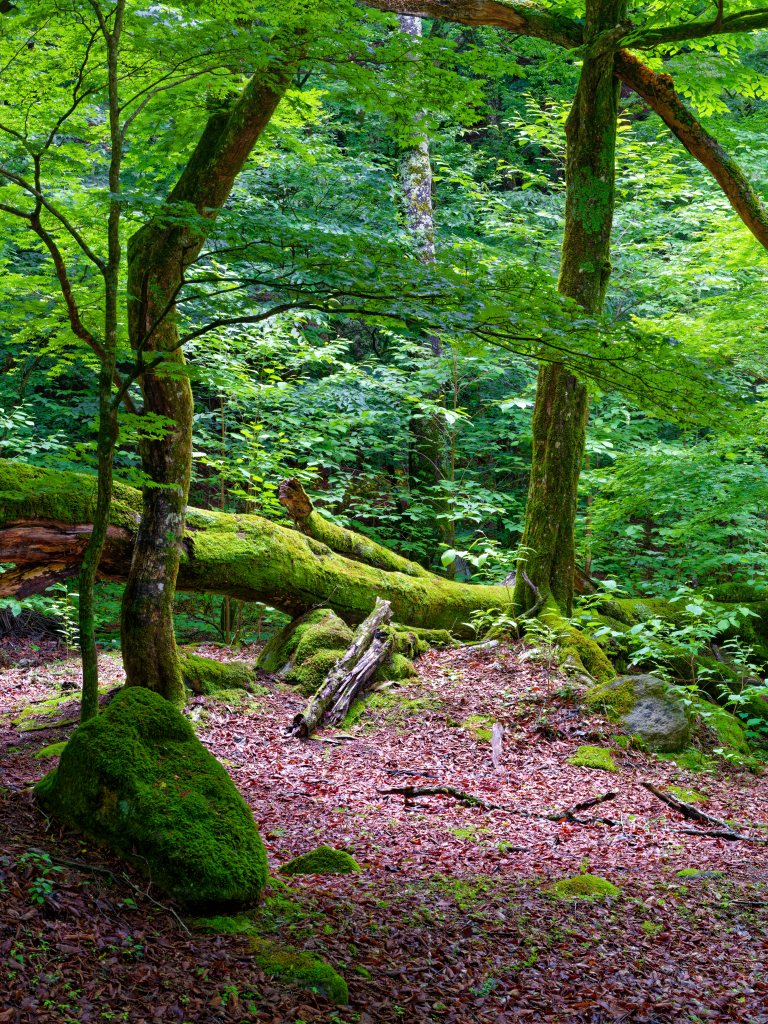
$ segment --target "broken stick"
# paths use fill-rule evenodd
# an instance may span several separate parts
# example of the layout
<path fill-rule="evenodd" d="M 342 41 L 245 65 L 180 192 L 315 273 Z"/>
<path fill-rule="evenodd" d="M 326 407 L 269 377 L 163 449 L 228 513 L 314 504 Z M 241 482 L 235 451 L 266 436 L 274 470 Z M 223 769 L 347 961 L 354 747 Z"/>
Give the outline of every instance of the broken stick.
<path fill-rule="evenodd" d="M 292 737 L 307 738 L 324 719 L 331 726 L 344 718 L 353 700 L 363 692 L 377 670 L 391 655 L 392 637 L 380 628 L 392 619 L 390 603 L 377 598 L 373 613 L 357 628 L 351 645 L 332 668 L 316 695 L 312 698 L 304 712 L 297 714 L 287 730 Z"/>
<path fill-rule="evenodd" d="M 476 806 L 486 811 L 497 810 L 527 818 L 557 821 L 565 819 L 582 824 L 596 822 L 612 825 L 616 823 L 609 819 L 595 818 L 580 819 L 574 816 L 574 812 L 615 798 L 618 794 L 614 792 L 609 792 L 568 809 L 548 814 L 526 811 L 502 805 L 490 803 L 477 796 L 460 791 L 451 786 L 421 787 L 406 786 L 387 789 L 377 789 L 380 794 L 402 794 L 408 799 L 414 797 L 440 795 L 449 796 L 468 806 Z"/>

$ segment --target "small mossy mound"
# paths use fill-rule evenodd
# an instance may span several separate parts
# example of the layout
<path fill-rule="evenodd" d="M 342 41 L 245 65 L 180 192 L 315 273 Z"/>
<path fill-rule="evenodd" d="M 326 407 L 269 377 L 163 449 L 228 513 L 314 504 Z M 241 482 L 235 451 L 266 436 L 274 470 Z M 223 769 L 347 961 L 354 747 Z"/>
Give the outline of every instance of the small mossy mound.
<path fill-rule="evenodd" d="M 311 628 L 320 624 L 327 618 L 337 618 L 332 610 L 328 608 L 323 608 L 308 612 L 290 622 L 271 638 L 264 647 L 257 658 L 256 666 L 268 672 L 279 672 L 285 670 L 292 664 L 295 653 L 305 633 Z"/>
<path fill-rule="evenodd" d="M 191 654 L 181 653 L 180 658 L 181 673 L 185 684 L 197 695 L 214 695 L 221 691 L 242 690 L 251 690 L 255 681 L 255 675 L 252 669 L 247 663 L 240 661 L 225 663 Z"/>
<path fill-rule="evenodd" d="M 593 899 L 620 895 L 620 889 L 602 877 L 586 873 L 557 881 L 546 890 L 559 898 L 567 899 L 578 898 L 589 898 Z"/>
<path fill-rule="evenodd" d="M 402 654 L 394 653 L 389 661 L 379 667 L 376 672 L 374 677 L 375 681 L 403 681 L 408 679 L 417 677 L 417 672 L 411 660 Z"/>
<path fill-rule="evenodd" d="M 347 1004 L 349 1000 L 347 984 L 328 964 L 318 958 L 290 947 L 281 947 L 263 938 L 255 937 L 250 941 L 255 963 L 266 974 L 322 995 L 334 1004 Z"/>
<path fill-rule="evenodd" d="M 242 689 L 228 689 L 216 692 L 210 695 L 212 700 L 220 703 L 238 706 L 251 704 L 251 699 L 246 691 Z"/>
<path fill-rule="evenodd" d="M 196 929 L 207 934 L 241 934 L 254 930 L 254 921 L 248 916 L 244 914 L 233 917 L 217 915 L 213 917 L 195 919 L 192 923 Z"/>
<path fill-rule="evenodd" d="M 49 759 L 57 757 L 60 757 L 67 745 L 67 741 L 64 741 L 49 745 L 38 751 L 33 756 L 37 759 Z"/>
<path fill-rule="evenodd" d="M 344 874 L 360 872 L 360 867 L 354 858 L 346 852 L 322 845 L 315 850 L 292 859 L 280 867 L 280 873 L 284 875 L 309 874 Z"/>
<path fill-rule="evenodd" d="M 488 717 L 480 715 L 474 715 L 469 717 L 461 723 L 462 728 L 475 739 L 481 742 L 490 742 L 492 738 L 492 722 Z"/>
<path fill-rule="evenodd" d="M 681 752 L 670 754 L 661 753 L 657 756 L 664 761 L 673 761 L 679 767 L 684 768 L 692 773 L 699 773 L 707 771 L 711 764 L 711 760 L 705 753 L 692 746 Z"/>
<path fill-rule="evenodd" d="M 575 754 L 568 759 L 567 763 L 574 766 L 599 769 L 614 772 L 620 771 L 613 759 L 611 750 L 600 747 L 587 745 L 579 747 Z"/>
<path fill-rule="evenodd" d="M 699 869 L 691 868 L 685 868 L 677 872 L 677 876 L 684 878 L 697 877 L 700 873 Z"/>
<path fill-rule="evenodd" d="M 690 804 L 707 802 L 709 798 L 704 794 L 698 791 L 690 789 L 685 789 L 674 786 L 669 786 L 669 791 L 675 796 L 682 801 Z"/>
<path fill-rule="evenodd" d="M 262 651 L 257 661 L 257 667 L 273 672 L 280 672 L 287 684 L 299 687 L 303 695 L 310 696 L 315 693 L 340 656 L 352 644 L 353 632 L 344 622 L 329 609 L 317 609 L 293 621 L 271 639 Z"/>
<path fill-rule="evenodd" d="M 665 926 L 646 920 L 641 923 L 640 927 L 643 932 L 650 937 L 654 936 L 662 932 Z"/>
<path fill-rule="evenodd" d="M 267 858 L 251 812 L 224 769 L 196 737 L 189 721 L 169 702 L 146 688 L 132 687 L 120 691 L 101 714 L 80 727 L 66 745 L 58 766 L 35 787 L 36 798 L 47 813 L 111 848 L 194 913 L 237 911 L 254 904 L 267 881 Z"/>
<path fill-rule="evenodd" d="M 604 712 L 609 720 L 621 723 L 627 731 L 638 736 L 652 749 L 667 752 L 681 750 L 687 745 L 690 735 L 689 715 L 681 693 L 652 674 L 620 677 L 592 689 L 586 695 L 587 704 L 592 710 Z"/>

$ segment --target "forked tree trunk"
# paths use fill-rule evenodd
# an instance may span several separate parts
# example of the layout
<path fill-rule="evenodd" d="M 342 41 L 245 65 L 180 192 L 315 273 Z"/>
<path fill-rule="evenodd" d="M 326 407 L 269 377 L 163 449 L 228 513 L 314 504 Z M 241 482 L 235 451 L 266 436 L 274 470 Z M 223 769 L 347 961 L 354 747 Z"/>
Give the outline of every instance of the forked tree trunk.
<path fill-rule="evenodd" d="M 613 73 L 613 54 L 584 59 L 576 95 L 566 126 L 566 208 L 559 290 L 593 315 L 601 313 L 610 275 L 610 236 L 614 209 L 615 151 L 620 86 Z M 573 600 L 573 577 L 575 564 L 574 525 L 578 500 L 578 483 L 584 452 L 587 405 L 587 387 L 560 363 L 541 365 L 533 421 L 533 456 L 521 557 L 530 578 L 543 595 L 551 595 L 562 613 L 570 617 Z M 586 44 L 602 31 L 619 23 L 626 13 L 626 4 L 615 0 L 587 0 L 585 35 Z M 535 597 L 518 572 L 514 598 L 517 610 L 530 609 Z"/>
<path fill-rule="evenodd" d="M 148 368 L 140 378 L 146 413 L 160 415 L 173 423 L 161 438 L 144 437 L 140 444 L 142 467 L 154 483 L 144 489 L 142 514 L 121 611 L 122 651 L 128 685 L 147 686 L 171 700 L 181 699 L 183 687 L 173 628 L 173 600 L 184 532 L 184 519 L 190 478 L 193 399 L 179 344 L 175 301 L 186 271 L 200 253 L 208 231 L 262 130 L 266 127 L 291 78 L 294 60 L 287 55 L 282 66 L 271 69 L 267 85 L 263 79 L 252 78 L 235 103 L 211 117 L 195 150 L 167 202 L 174 215 L 189 207 L 204 221 L 193 226 L 174 223 L 159 215 L 131 238 L 128 249 L 128 313 L 131 344 L 138 356 L 148 357 Z M 160 353 L 165 360 L 152 369 Z"/>

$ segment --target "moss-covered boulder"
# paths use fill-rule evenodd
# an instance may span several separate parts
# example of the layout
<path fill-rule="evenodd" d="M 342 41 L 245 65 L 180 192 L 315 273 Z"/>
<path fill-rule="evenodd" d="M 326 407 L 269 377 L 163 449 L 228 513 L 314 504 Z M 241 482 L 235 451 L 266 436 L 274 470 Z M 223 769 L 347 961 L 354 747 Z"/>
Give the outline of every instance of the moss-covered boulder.
<path fill-rule="evenodd" d="M 255 963 L 266 974 L 303 989 L 310 990 L 322 995 L 334 1004 L 347 1004 L 349 1000 L 347 984 L 330 965 L 316 957 L 289 947 L 282 947 L 261 937 L 255 937 L 250 941 Z"/>
<path fill-rule="evenodd" d="M 238 661 L 225 663 L 180 651 L 180 666 L 184 683 L 195 693 L 201 695 L 212 695 L 221 691 L 239 689 L 251 691 L 255 682 L 255 674 L 249 663 Z"/>
<path fill-rule="evenodd" d="M 326 845 L 322 845 L 315 850 L 292 859 L 280 867 L 280 873 L 285 875 L 308 874 L 343 874 L 359 872 L 360 868 L 357 862 L 350 854 Z"/>
<path fill-rule="evenodd" d="M 689 714 L 680 693 L 660 679 L 651 675 L 623 676 L 594 688 L 587 693 L 587 702 L 593 710 L 604 711 L 612 721 L 620 722 L 628 732 L 638 736 L 652 749 L 667 752 L 681 751 L 688 742 L 690 735 Z"/>
<path fill-rule="evenodd" d="M 66 745 L 58 766 L 35 787 L 36 797 L 46 813 L 112 848 L 162 889 L 172 894 L 188 909 L 201 914 L 239 909 L 253 905 L 267 881 L 266 855 L 251 812 L 221 764 L 203 747 L 186 718 L 169 702 L 146 688 L 130 687 L 119 692 L 101 715 L 80 727 Z"/>
<path fill-rule="evenodd" d="M 297 686 L 306 697 L 316 692 L 339 658 L 353 642 L 353 630 L 329 609 L 317 609 L 290 623 L 267 643 L 257 659 L 256 666 L 266 671 L 280 673 L 286 683 Z M 388 626 L 384 629 L 393 637 L 393 653 L 388 662 L 380 667 L 374 677 L 375 681 L 402 681 L 416 676 L 416 671 L 411 659 L 429 648 L 428 636 L 440 643 L 453 642 L 446 630 L 406 629 L 402 627 Z"/>
<path fill-rule="evenodd" d="M 620 889 L 602 877 L 586 873 L 573 877 L 559 880 L 545 890 L 561 899 L 587 898 L 596 899 L 609 896 L 616 896 L 620 894 Z"/>
<path fill-rule="evenodd" d="M 280 673 L 287 684 L 298 686 L 306 697 L 315 693 L 340 656 L 352 644 L 353 630 L 329 609 L 316 609 L 291 622 L 266 643 L 255 664 L 266 671 Z"/>
<path fill-rule="evenodd" d="M 613 759 L 612 751 L 606 748 L 595 746 L 586 745 L 578 748 L 575 754 L 568 758 L 568 764 L 579 767 L 585 767 L 614 772 L 618 772 L 619 768 Z"/>

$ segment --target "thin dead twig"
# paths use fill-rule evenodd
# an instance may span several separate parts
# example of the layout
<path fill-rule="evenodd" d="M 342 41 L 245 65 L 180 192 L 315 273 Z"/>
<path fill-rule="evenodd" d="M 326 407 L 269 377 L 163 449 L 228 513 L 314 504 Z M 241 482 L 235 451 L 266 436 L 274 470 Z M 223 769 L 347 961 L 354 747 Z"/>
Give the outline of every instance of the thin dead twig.
<path fill-rule="evenodd" d="M 731 841 L 737 840 L 751 842 L 766 843 L 765 839 L 747 836 L 740 833 L 735 829 L 753 828 L 757 826 L 745 824 L 732 825 L 702 811 L 672 795 L 664 792 L 651 783 L 647 782 L 641 782 L 642 786 L 660 800 L 685 817 L 703 824 L 715 827 L 715 831 L 704 832 L 699 830 L 682 829 L 685 834 L 716 838 L 721 838 Z"/>
<path fill-rule="evenodd" d="M 531 812 L 487 802 L 480 797 L 460 791 L 451 786 L 421 787 L 406 786 L 386 789 L 376 789 L 380 794 L 401 794 L 408 799 L 423 796 L 443 795 L 451 797 L 468 806 L 475 806 L 487 811 L 496 810 L 528 818 L 555 821 L 566 819 L 580 824 L 596 822 L 613 825 L 614 821 L 597 817 L 582 819 L 574 817 L 575 812 L 615 798 L 618 794 L 614 792 L 609 792 L 568 809 L 550 814 Z"/>

